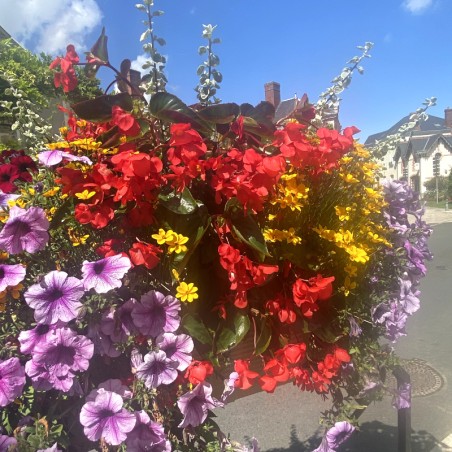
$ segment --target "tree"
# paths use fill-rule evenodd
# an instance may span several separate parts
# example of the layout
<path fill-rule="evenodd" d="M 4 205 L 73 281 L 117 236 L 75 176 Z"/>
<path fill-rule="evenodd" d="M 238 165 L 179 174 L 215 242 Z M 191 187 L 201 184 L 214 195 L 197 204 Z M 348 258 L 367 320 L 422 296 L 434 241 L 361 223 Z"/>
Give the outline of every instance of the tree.
<path fill-rule="evenodd" d="M 38 56 L 19 46 L 11 40 L 1 40 L 0 45 L 0 123 L 19 129 L 27 122 L 24 118 L 29 120 L 27 125 L 32 124 L 33 129 L 42 129 L 42 134 L 47 135 L 46 124 L 49 118 L 42 118 L 42 112 L 48 107 L 52 100 L 62 103 L 65 101 L 71 104 L 103 94 L 99 86 L 100 82 L 97 78 L 91 79 L 85 76 L 82 68 L 76 68 L 79 82 L 75 90 L 67 94 L 57 91 L 53 82 L 53 73 L 49 68 L 50 62 L 54 59 L 49 55 L 42 53 Z M 33 148 L 37 143 L 33 143 L 21 132 L 21 146 Z"/>

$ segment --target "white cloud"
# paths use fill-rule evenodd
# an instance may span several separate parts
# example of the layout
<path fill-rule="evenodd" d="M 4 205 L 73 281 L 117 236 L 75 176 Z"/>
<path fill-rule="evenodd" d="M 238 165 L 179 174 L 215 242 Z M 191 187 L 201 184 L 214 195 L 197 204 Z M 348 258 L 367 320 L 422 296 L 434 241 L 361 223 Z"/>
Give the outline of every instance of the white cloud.
<path fill-rule="evenodd" d="M 62 54 L 68 44 L 74 44 L 79 53 L 85 48 L 84 37 L 100 24 L 103 15 L 95 0 L 28 0 L 14 1 L 14 7 L 11 1 L 0 0 L 0 9 L 1 25 L 15 39 L 31 50 L 38 52 L 42 51 L 52 54 Z"/>
<path fill-rule="evenodd" d="M 433 5 L 433 0 L 404 0 L 403 5 L 406 9 L 413 13 L 420 13 L 427 9 L 428 8 Z"/>

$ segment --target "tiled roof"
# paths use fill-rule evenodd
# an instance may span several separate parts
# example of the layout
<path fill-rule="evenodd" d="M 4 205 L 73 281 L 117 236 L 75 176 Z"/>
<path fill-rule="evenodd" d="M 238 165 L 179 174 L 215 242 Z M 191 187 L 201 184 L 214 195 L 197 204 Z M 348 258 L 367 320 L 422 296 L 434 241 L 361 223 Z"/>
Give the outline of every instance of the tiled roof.
<path fill-rule="evenodd" d="M 298 99 L 295 97 L 293 98 L 281 101 L 277 108 L 276 107 L 275 117 L 274 119 L 275 123 L 291 114 L 295 109 L 297 104 Z"/>
<path fill-rule="evenodd" d="M 452 137 L 450 134 L 450 130 L 447 130 L 447 135 L 440 133 L 432 133 L 431 135 L 425 136 L 418 137 L 414 136 L 410 137 L 409 142 L 400 143 L 394 156 L 394 160 L 398 161 L 400 157 L 403 160 L 407 160 L 410 155 L 416 156 L 419 155 L 427 155 L 431 150 L 435 148 L 436 143 L 440 140 L 452 151 Z"/>
<path fill-rule="evenodd" d="M 420 123 L 420 131 L 414 131 L 413 135 L 419 132 L 420 134 L 430 132 L 433 134 L 439 133 L 440 131 L 444 129 L 445 122 L 443 118 L 431 115 L 429 115 L 428 119 Z M 365 142 L 365 146 L 370 146 L 374 144 L 376 140 L 381 140 L 385 138 L 389 135 L 396 133 L 399 128 L 405 123 L 409 122 L 409 115 L 407 115 L 394 125 L 386 131 L 374 134 L 369 136 Z"/>

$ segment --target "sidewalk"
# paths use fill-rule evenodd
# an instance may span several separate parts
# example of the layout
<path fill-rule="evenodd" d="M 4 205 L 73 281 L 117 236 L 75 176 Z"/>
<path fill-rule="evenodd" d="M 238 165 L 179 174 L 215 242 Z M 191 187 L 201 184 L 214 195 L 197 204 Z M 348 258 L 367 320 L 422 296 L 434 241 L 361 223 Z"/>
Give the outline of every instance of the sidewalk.
<path fill-rule="evenodd" d="M 447 382 L 452 380 L 452 361 L 450 357 L 452 340 L 452 305 L 450 301 L 452 290 L 452 244 L 449 238 L 452 233 L 452 211 L 436 208 L 428 208 L 423 219 L 435 228 L 429 243 L 435 258 L 428 265 L 428 273 L 421 283 L 421 308 L 408 322 L 408 336 L 400 340 L 396 348 L 397 353 L 402 359 L 426 363 L 412 377 L 413 387 L 416 379 L 421 386 L 418 396 L 412 399 L 412 452 L 439 452 L 452 451 L 452 400 L 452 391 L 449 391 Z M 318 424 L 319 413 L 329 407 L 328 401 L 322 401 L 319 395 L 301 392 L 295 387 L 288 384 L 277 388 L 274 394 L 257 393 L 234 401 L 223 410 L 215 410 L 219 423 L 226 432 L 230 432 L 232 438 L 246 443 L 246 439 L 256 436 L 264 452 L 309 452 L 319 445 L 322 431 Z M 397 412 L 391 405 L 391 396 L 368 407 L 360 419 L 361 428 L 339 452 L 391 452 L 397 450 Z M 429 366 L 443 379 L 437 387 L 428 374 Z"/>

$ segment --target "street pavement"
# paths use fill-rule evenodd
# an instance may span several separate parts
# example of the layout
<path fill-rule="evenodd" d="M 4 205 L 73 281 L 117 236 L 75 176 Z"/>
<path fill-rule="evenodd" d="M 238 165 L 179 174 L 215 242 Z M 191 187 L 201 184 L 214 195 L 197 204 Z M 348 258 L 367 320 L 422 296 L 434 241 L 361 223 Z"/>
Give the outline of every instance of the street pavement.
<path fill-rule="evenodd" d="M 452 212 L 429 207 L 424 218 L 434 229 L 429 245 L 434 255 L 434 260 L 428 263 L 428 273 L 421 283 L 421 309 L 408 320 L 407 337 L 401 338 L 397 344 L 396 351 L 401 358 L 408 360 L 416 359 L 427 365 L 426 369 L 433 369 L 437 376 L 438 390 L 428 395 L 413 397 L 411 414 L 412 432 L 412 452 L 431 452 L 452 451 L 452 391 L 448 387 L 448 381 L 452 381 L 452 242 Z M 311 451 L 319 445 L 323 430 L 319 425 L 318 420 L 321 412 L 329 407 L 328 400 L 324 401 L 316 394 L 304 393 L 289 383 L 277 388 L 273 395 L 260 392 L 234 400 L 222 410 L 214 410 L 223 432 L 229 432 L 232 438 L 245 444 L 253 437 L 257 438 L 263 452 L 296 452 Z M 360 430 L 337 452 L 386 452 L 397 451 L 397 412 L 391 405 L 391 397 L 387 396 L 383 401 L 370 405 L 360 417 Z M 419 373 L 412 376 L 413 384 L 425 385 L 427 390 L 414 391 L 428 393 L 428 387 L 433 388 L 429 374 L 421 374 L 426 370 L 421 366 Z"/>

